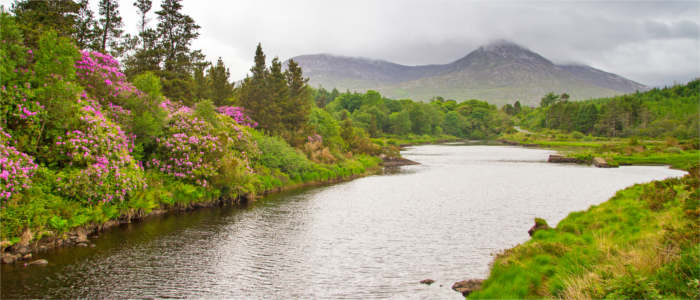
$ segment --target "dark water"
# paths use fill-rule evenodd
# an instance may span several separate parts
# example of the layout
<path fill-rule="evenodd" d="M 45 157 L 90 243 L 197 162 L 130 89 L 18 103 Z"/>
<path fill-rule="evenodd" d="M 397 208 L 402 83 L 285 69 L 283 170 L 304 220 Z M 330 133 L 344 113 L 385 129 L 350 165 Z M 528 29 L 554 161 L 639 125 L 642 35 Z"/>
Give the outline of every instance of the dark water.
<path fill-rule="evenodd" d="M 402 167 L 386 174 L 367 177 L 340 184 L 268 197 L 245 208 L 204 209 L 191 213 L 161 217 L 111 230 L 95 240 L 96 248 L 76 248 L 59 250 L 42 256 L 50 261 L 47 267 L 2 266 L 2 297 L 99 298 L 117 297 L 198 298 L 462 298 L 449 287 L 457 280 L 486 277 L 493 253 L 527 240 L 527 231 L 537 215 L 554 225 L 569 213 L 605 201 L 618 190 L 635 183 L 682 175 L 683 172 L 662 167 L 640 166 L 609 169 L 544 163 L 550 151 L 501 146 L 441 146 L 410 147 L 403 155 L 423 165 Z M 418 284 L 425 277 L 437 280 L 432 286 Z"/>

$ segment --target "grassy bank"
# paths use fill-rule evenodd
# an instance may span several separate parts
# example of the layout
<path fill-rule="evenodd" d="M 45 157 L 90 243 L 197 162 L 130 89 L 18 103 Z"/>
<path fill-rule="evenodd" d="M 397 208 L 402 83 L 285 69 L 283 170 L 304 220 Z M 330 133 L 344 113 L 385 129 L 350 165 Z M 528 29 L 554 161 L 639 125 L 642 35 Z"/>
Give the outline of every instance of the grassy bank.
<path fill-rule="evenodd" d="M 698 172 L 695 168 L 693 173 L 681 179 L 671 179 L 644 184 L 639 184 L 620 191 L 608 201 L 585 211 L 572 213 L 553 229 L 537 231 L 530 241 L 505 251 L 497 256 L 490 273 L 481 290 L 471 294 L 468 298 L 584 298 L 650 299 L 657 298 L 699 298 L 700 258 L 699 200 L 698 185 Z"/>
<path fill-rule="evenodd" d="M 502 139 L 528 145 L 550 148 L 558 151 L 569 157 L 577 158 L 585 162 L 590 162 L 595 157 L 603 157 L 610 165 L 630 165 L 634 164 L 669 165 L 678 169 L 689 169 L 700 162 L 700 156 L 699 143 L 697 139 L 679 140 L 672 138 L 661 140 L 643 140 L 636 138 L 613 138 L 586 136 L 579 133 L 565 133 L 553 130 L 549 130 L 539 133 L 526 133 L 520 132 L 503 135 Z"/>
<path fill-rule="evenodd" d="M 2 222 L 1 226 L 4 243 L 3 247 L 20 242 L 22 232 L 26 229 L 33 233 L 33 240 L 39 240 L 44 237 L 52 237 L 57 238 L 75 228 L 88 225 L 99 225 L 111 220 L 117 220 L 136 215 L 148 215 L 153 209 L 165 210 L 190 207 L 199 203 L 208 203 L 221 200 L 226 191 L 198 186 L 173 179 L 158 172 L 150 171 L 145 172 L 147 187 L 125 201 L 117 203 L 103 203 L 87 206 L 68 198 L 54 194 L 55 185 L 47 184 L 57 180 L 57 174 L 41 168 L 35 178 L 35 182 L 42 182 L 46 184 L 36 184 L 21 197 L 17 197 L 3 206 L 1 212 Z M 243 194 L 234 196 L 239 199 L 281 190 L 285 190 L 310 184 L 315 184 L 345 179 L 366 174 L 378 168 L 381 162 L 379 158 L 363 155 L 359 155 L 351 159 L 332 164 L 311 164 L 309 169 L 291 176 L 276 169 L 258 173 L 237 184 L 248 184 L 256 193 Z M 239 200 L 229 199 L 234 202 Z"/>

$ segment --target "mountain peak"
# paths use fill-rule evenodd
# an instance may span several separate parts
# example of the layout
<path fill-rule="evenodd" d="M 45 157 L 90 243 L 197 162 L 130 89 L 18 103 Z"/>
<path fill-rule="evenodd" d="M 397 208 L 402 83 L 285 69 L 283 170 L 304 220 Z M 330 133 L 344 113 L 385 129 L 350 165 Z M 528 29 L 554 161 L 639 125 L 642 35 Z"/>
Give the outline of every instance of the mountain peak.
<path fill-rule="evenodd" d="M 529 51 L 528 49 L 511 41 L 503 39 L 499 39 L 490 42 L 487 44 L 480 47 L 482 49 L 486 51 L 512 50 L 522 50 Z"/>
<path fill-rule="evenodd" d="M 386 61 L 362 58 L 327 55 L 318 56 L 302 56 L 294 58 L 302 67 L 306 76 L 310 77 L 310 84 L 343 90 L 348 89 L 357 91 L 376 90 L 389 97 L 398 98 L 428 99 L 437 95 L 454 99 L 480 99 L 489 101 L 500 105 L 518 99 L 522 103 L 536 105 L 541 97 L 548 92 L 569 93 L 572 100 L 609 96 L 643 90 L 645 86 L 611 73 L 606 72 L 587 66 L 557 65 L 533 51 L 508 40 L 495 40 L 472 51 L 466 56 L 451 63 L 442 65 L 407 66 Z"/>

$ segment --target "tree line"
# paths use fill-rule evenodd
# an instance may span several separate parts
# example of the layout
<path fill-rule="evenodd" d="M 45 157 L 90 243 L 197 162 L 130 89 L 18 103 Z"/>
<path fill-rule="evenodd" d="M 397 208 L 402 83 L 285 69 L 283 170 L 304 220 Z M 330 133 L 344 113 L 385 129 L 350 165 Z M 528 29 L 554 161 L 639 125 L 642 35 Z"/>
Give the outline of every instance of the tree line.
<path fill-rule="evenodd" d="M 594 99 L 574 102 L 568 101 L 568 94 L 557 95 L 550 93 L 544 96 L 538 108 L 515 109 L 516 105 L 505 105 L 502 110 L 517 119 L 526 127 L 535 129 L 539 128 L 558 129 L 570 132 L 612 137 L 640 136 L 653 137 L 672 137 L 684 139 L 696 138 L 700 135 L 698 119 L 698 99 L 700 99 L 700 78 L 685 84 L 662 88 L 655 88 L 648 91 L 607 98 Z"/>

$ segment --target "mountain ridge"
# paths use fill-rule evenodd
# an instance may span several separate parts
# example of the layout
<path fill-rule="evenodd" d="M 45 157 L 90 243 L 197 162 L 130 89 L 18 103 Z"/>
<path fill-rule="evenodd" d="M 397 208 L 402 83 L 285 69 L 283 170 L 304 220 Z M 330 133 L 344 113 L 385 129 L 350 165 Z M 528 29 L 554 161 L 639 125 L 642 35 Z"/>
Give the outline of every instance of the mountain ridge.
<path fill-rule="evenodd" d="M 395 63 L 385 60 L 362 57 L 340 56 L 326 53 L 318 54 L 300 55 L 292 58 L 302 67 L 311 85 L 357 91 L 376 90 L 390 98 L 409 98 L 420 101 L 425 101 L 435 96 L 439 96 L 459 100 L 476 99 L 485 100 L 495 104 L 511 103 L 519 99 L 523 104 L 536 105 L 541 97 L 548 92 L 569 93 L 572 100 L 581 100 L 591 98 L 612 96 L 631 92 L 647 90 L 646 86 L 620 76 L 582 64 L 556 64 L 537 53 L 517 44 L 508 41 L 500 40 L 477 48 L 461 58 L 449 63 L 411 66 Z"/>

